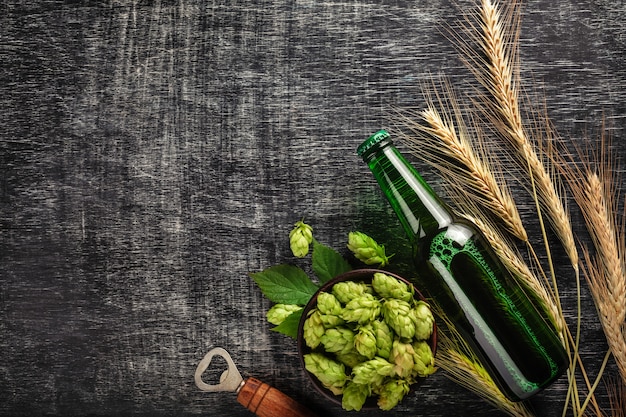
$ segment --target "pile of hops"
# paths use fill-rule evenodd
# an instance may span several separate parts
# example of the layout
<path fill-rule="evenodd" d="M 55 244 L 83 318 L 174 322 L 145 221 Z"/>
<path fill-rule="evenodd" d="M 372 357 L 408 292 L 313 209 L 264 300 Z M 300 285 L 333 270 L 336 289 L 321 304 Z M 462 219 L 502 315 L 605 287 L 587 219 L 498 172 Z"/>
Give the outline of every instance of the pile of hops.
<path fill-rule="evenodd" d="M 375 273 L 370 284 L 350 281 L 340 282 L 333 286 L 331 292 L 319 292 L 316 306 L 309 313 L 303 327 L 305 344 L 313 350 L 304 356 L 306 370 L 313 374 L 324 386 L 336 395 L 342 395 L 342 408 L 359 411 L 370 396 L 376 396 L 379 409 L 389 410 L 396 406 L 408 392 L 411 384 L 435 372 L 434 357 L 428 341 L 433 333 L 434 319 L 428 303 L 414 298 L 413 287 L 384 273 Z"/>

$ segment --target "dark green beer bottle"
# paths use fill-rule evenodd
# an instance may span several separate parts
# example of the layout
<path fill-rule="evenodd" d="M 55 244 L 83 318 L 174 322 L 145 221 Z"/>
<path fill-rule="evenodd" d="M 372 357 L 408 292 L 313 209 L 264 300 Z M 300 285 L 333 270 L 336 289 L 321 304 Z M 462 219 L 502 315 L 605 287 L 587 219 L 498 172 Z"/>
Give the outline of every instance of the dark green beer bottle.
<path fill-rule="evenodd" d="M 568 365 L 568 358 L 559 337 L 498 258 L 480 231 L 471 223 L 457 218 L 394 146 L 387 131 L 380 131 L 372 136 L 359 147 L 357 152 L 368 165 L 398 217 L 414 247 L 414 254 L 418 275 L 424 290 L 439 304 L 465 340 L 479 358 L 504 395 L 513 401 L 524 400 L 535 394 L 558 378 Z"/>

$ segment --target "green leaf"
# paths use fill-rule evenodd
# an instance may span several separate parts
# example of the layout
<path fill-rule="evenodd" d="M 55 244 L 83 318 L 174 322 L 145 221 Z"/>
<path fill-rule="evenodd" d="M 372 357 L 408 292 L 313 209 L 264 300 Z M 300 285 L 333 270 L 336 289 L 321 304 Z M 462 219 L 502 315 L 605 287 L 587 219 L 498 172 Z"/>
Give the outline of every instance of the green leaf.
<path fill-rule="evenodd" d="M 327 282 L 338 275 L 352 270 L 351 265 L 335 250 L 329 247 L 314 241 L 314 247 L 312 257 L 313 269 L 322 284 Z"/>
<path fill-rule="evenodd" d="M 318 288 L 301 268 L 289 265 L 276 265 L 258 273 L 252 273 L 251 276 L 260 288 L 264 295 L 274 303 L 304 305 L 310 300 Z"/>
<path fill-rule="evenodd" d="M 297 339 L 297 334 L 300 320 L 302 316 L 304 310 L 302 309 L 297 311 L 296 311 L 286 317 L 284 321 L 280 324 L 272 329 L 272 330 L 290 337 Z"/>

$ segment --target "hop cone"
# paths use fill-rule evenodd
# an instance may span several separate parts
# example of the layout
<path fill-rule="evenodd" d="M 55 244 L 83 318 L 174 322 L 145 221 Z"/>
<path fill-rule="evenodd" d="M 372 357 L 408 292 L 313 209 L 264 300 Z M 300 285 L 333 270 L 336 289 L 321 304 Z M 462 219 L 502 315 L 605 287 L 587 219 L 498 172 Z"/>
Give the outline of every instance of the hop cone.
<path fill-rule="evenodd" d="M 395 298 L 406 302 L 411 303 L 413 299 L 413 291 L 412 287 L 397 279 L 383 273 L 375 273 L 372 280 L 373 289 L 382 297 L 386 299 Z"/>
<path fill-rule="evenodd" d="M 361 232 L 350 232 L 348 236 L 348 249 L 353 252 L 356 258 L 368 265 L 379 264 L 380 268 L 386 266 L 389 262 L 389 257 L 386 256 L 384 246 L 380 246 L 376 241 L 367 235 Z"/>
<path fill-rule="evenodd" d="M 340 327 L 336 328 L 333 328 L 326 330 L 319 340 L 321 342 L 327 352 L 336 353 L 347 353 L 353 350 L 355 335 L 351 329 L 344 327 Z"/>
<path fill-rule="evenodd" d="M 309 247 L 313 240 L 312 231 L 313 231 L 312 227 L 308 225 L 301 221 L 295 222 L 295 224 L 293 229 L 289 232 L 290 247 L 294 256 L 301 258 L 307 255 L 309 250 Z"/>
<path fill-rule="evenodd" d="M 413 357 L 414 359 L 414 367 L 413 369 L 416 374 L 421 377 L 425 377 L 434 373 L 436 369 L 434 365 L 435 361 L 432 351 L 430 347 L 426 342 L 422 341 L 418 341 L 413 343 L 413 347 L 414 353 Z"/>
<path fill-rule="evenodd" d="M 377 342 L 374 330 L 373 325 L 369 323 L 365 325 L 360 327 L 354 339 L 354 344 L 356 349 L 358 353 L 368 359 L 372 359 L 376 355 L 377 351 Z"/>
<path fill-rule="evenodd" d="M 348 322 L 356 322 L 360 324 L 364 324 L 377 318 L 381 310 L 381 304 L 379 300 L 371 294 L 366 293 L 349 301 L 344 308 L 342 315 L 343 319 Z"/>
<path fill-rule="evenodd" d="M 390 376 L 394 374 L 394 365 L 385 359 L 376 356 L 375 358 L 361 363 L 355 366 L 352 370 L 352 382 L 359 384 L 372 386 L 373 387 L 381 385 L 385 377 Z"/>
<path fill-rule="evenodd" d="M 341 316 L 329 314 L 320 314 L 320 319 L 325 328 L 331 328 L 339 326 L 344 324 L 345 322 L 341 317 Z"/>
<path fill-rule="evenodd" d="M 348 382 L 348 384 L 344 387 L 343 391 L 342 404 L 342 408 L 348 411 L 360 411 L 365 402 L 367 398 L 371 393 L 371 390 L 368 385 L 363 385 L 352 382 Z"/>
<path fill-rule="evenodd" d="M 314 349 L 320 344 L 320 340 L 325 331 L 325 329 L 321 319 L 321 315 L 317 309 L 314 309 L 307 319 L 305 321 L 303 327 L 303 336 L 308 347 Z"/>
<path fill-rule="evenodd" d="M 390 328 L 384 321 L 378 320 L 374 320 L 371 324 L 376 340 L 376 345 L 377 351 L 376 355 L 385 358 L 389 358 L 392 346 L 393 340 L 393 334 Z"/>
<path fill-rule="evenodd" d="M 332 293 L 341 303 L 345 304 L 349 303 L 352 299 L 356 298 L 364 294 L 372 292 L 366 284 L 349 281 L 343 281 L 335 284 L 332 288 Z"/>
<path fill-rule="evenodd" d="M 323 314 L 329 314 L 338 315 L 342 312 L 342 307 L 340 303 L 336 297 L 332 294 L 327 292 L 319 292 L 317 300 L 317 307 L 319 311 Z"/>
<path fill-rule="evenodd" d="M 289 304 L 276 304 L 268 310 L 266 316 L 268 321 L 275 325 L 280 325 L 287 317 L 293 313 L 302 309 L 302 307 L 297 305 Z"/>
<path fill-rule="evenodd" d="M 413 309 L 411 316 L 414 322 L 415 326 L 415 338 L 419 340 L 427 340 L 431 335 L 433 331 L 434 325 L 434 318 L 431 310 L 428 304 L 420 300 Z"/>
<path fill-rule="evenodd" d="M 357 365 L 369 359 L 359 354 L 355 348 L 349 352 L 345 353 L 339 352 L 335 354 L 337 360 L 349 367 L 353 368 Z"/>
<path fill-rule="evenodd" d="M 394 330 L 396 334 L 402 338 L 411 339 L 415 336 L 415 324 L 412 318 L 410 304 L 405 301 L 394 299 L 388 299 L 383 303 L 382 312 L 385 322 Z"/>
<path fill-rule="evenodd" d="M 389 360 L 394 364 L 394 370 L 397 375 L 403 378 L 408 377 L 413 371 L 414 365 L 415 367 L 414 358 L 415 352 L 413 346 L 409 343 L 404 343 L 398 338 L 396 338 L 393 343 Z"/>
<path fill-rule="evenodd" d="M 322 384 L 336 395 L 340 395 L 347 380 L 347 376 L 345 373 L 345 366 L 319 353 L 304 354 L 305 369 L 315 375 Z"/>
<path fill-rule="evenodd" d="M 390 410 L 400 402 L 409 391 L 410 386 L 408 381 L 401 379 L 392 379 L 384 384 L 379 391 L 378 405 L 381 410 Z"/>

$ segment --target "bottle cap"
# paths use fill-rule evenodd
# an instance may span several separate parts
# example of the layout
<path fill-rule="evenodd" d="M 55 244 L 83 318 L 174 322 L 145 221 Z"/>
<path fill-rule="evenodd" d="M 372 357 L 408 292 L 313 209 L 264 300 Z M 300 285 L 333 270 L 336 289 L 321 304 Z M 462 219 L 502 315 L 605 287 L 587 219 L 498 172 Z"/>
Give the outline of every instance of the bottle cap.
<path fill-rule="evenodd" d="M 357 156 L 363 157 L 376 145 L 385 140 L 390 140 L 390 134 L 385 130 L 380 130 L 371 136 L 358 147 L 357 152 Z"/>

